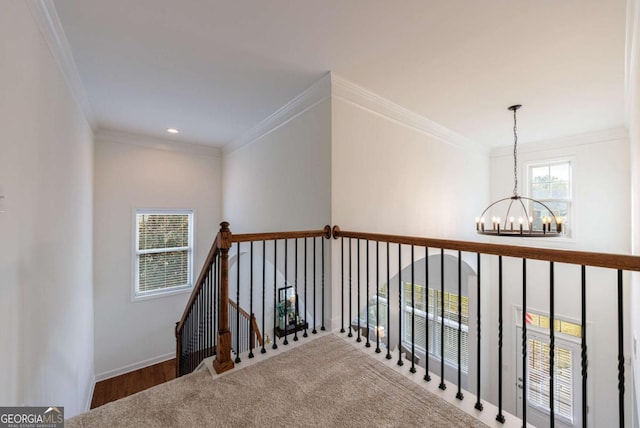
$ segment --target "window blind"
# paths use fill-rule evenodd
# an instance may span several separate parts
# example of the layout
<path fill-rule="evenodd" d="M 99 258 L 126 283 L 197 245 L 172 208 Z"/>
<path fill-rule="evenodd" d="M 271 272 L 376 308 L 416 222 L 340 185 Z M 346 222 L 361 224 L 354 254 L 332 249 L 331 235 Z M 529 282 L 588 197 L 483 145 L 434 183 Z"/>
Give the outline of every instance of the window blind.
<path fill-rule="evenodd" d="M 150 212 L 138 212 L 136 214 L 136 223 L 137 243 L 136 247 L 137 267 L 136 295 L 183 287 L 190 287 L 191 278 L 192 232 L 192 213 Z"/>
<path fill-rule="evenodd" d="M 425 287 L 415 283 L 414 290 L 416 308 L 415 319 L 415 344 L 425 350 L 427 349 L 426 338 L 426 329 L 429 329 L 429 337 L 428 350 L 430 354 L 440 357 L 441 329 L 440 291 L 429 289 L 427 306 L 429 310 L 428 328 L 426 313 L 422 310 L 425 306 Z M 458 354 L 458 295 L 445 291 L 444 346 L 444 357 L 446 362 L 457 368 Z M 462 325 L 461 330 L 461 369 L 466 373 L 468 369 L 468 298 L 463 296 L 461 302 Z M 404 341 L 411 342 L 414 336 L 411 326 L 412 322 L 411 295 L 411 283 L 404 283 L 405 308 L 403 317 L 405 328 Z M 437 311 L 437 316 L 433 316 Z"/>
<path fill-rule="evenodd" d="M 531 405 L 546 411 L 550 410 L 550 398 L 549 347 L 548 343 L 533 339 L 528 339 L 527 395 L 528 401 Z M 572 351 L 556 345 L 554 353 L 554 410 L 556 414 L 573 421 L 573 380 Z"/>

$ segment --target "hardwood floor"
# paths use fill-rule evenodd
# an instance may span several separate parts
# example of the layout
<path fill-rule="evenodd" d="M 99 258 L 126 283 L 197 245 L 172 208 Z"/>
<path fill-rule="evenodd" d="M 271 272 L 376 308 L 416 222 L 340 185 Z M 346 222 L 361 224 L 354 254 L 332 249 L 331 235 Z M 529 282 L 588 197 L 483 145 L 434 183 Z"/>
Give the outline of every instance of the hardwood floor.
<path fill-rule="evenodd" d="M 96 383 L 91 405 L 91 409 L 98 407 L 102 405 L 133 394 L 174 379 L 176 370 L 175 359 L 173 359 L 144 368 Z"/>

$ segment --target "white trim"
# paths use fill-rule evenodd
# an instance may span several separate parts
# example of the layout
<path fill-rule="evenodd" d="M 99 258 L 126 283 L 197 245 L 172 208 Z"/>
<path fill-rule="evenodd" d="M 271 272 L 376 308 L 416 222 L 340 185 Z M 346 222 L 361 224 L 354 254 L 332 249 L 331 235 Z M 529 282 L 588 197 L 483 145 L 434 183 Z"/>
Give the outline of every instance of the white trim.
<path fill-rule="evenodd" d="M 521 357 L 521 347 L 517 345 L 522 336 L 518 334 L 518 328 L 522 329 L 522 317 L 518 315 L 518 311 L 522 311 L 522 306 L 517 304 L 512 304 L 512 319 L 516 321 L 511 323 L 511 333 L 516 341 L 515 352 L 513 356 L 516 360 L 511 371 L 514 380 L 517 379 L 517 365 Z M 593 375 L 587 377 L 587 406 L 588 410 L 587 417 L 587 426 L 593 426 L 594 405 L 593 400 L 594 395 L 593 390 Z M 593 358 L 593 322 L 587 318 L 586 323 L 587 330 L 586 343 L 587 349 L 592 351 L 588 354 L 587 363 L 588 367 L 592 367 L 590 364 Z M 565 341 L 581 346 L 581 338 L 561 333 L 556 331 L 555 336 Z M 581 320 L 560 314 L 554 314 L 554 320 L 567 321 L 581 326 Z M 543 316 L 549 317 L 549 312 L 544 310 L 540 310 L 535 307 L 527 306 L 527 312 L 531 312 Z M 531 329 L 539 333 L 547 332 L 550 330 L 530 325 L 527 330 Z M 513 382 L 511 389 L 512 395 L 517 396 L 516 382 Z"/>
<path fill-rule="evenodd" d="M 533 142 L 517 146 L 519 154 L 525 153 L 546 152 L 560 148 L 565 148 L 623 140 L 628 140 L 629 136 L 627 129 L 623 128 L 614 128 L 603 130 L 556 138 L 555 139 Z M 504 146 L 491 150 L 490 155 L 493 158 L 507 156 L 513 156 L 513 146 Z"/>
<path fill-rule="evenodd" d="M 485 154 L 489 154 L 489 149 L 485 146 L 475 142 L 439 124 L 400 105 L 378 95 L 331 72 L 332 97 L 346 101 L 371 112 L 375 113 L 395 122 L 451 145 L 467 150 L 471 150 Z"/>
<path fill-rule="evenodd" d="M 252 143 L 269 134 L 329 98 L 331 93 L 331 87 L 332 73 L 326 73 L 323 77 L 283 106 L 235 139 L 223 146 L 223 152 L 225 155 L 233 152 L 244 146 Z"/>
<path fill-rule="evenodd" d="M 130 364 L 122 367 L 104 372 L 96 375 L 95 380 L 96 383 L 101 381 L 137 370 L 143 368 L 173 359 L 177 356 L 172 352 L 135 363 Z"/>
<path fill-rule="evenodd" d="M 564 232 L 556 239 L 560 239 L 566 242 L 575 242 L 574 210 L 574 184 L 576 157 L 572 155 L 545 159 L 532 160 L 522 162 L 522 168 L 524 171 L 526 188 L 523 193 L 529 198 L 536 199 L 541 202 L 568 202 L 568 217 L 564 227 Z M 557 164 L 569 164 L 569 197 L 564 199 L 560 198 L 555 199 L 543 198 L 534 198 L 532 191 L 532 182 L 531 169 L 540 166 L 550 166 Z M 545 238 L 534 237 L 525 239 L 540 240 Z"/>
<path fill-rule="evenodd" d="M 190 209 L 172 208 L 168 209 L 148 208 L 133 208 L 133 256 L 131 301 L 134 302 L 145 300 L 152 298 L 164 297 L 193 291 L 194 285 L 194 267 L 195 253 L 195 227 L 196 215 L 194 209 Z M 139 251 L 138 216 L 139 213 L 146 214 L 184 214 L 188 215 L 190 219 L 189 226 L 189 244 L 187 248 L 188 259 L 187 284 L 143 292 L 138 291 L 139 285 L 139 255 L 144 254 L 153 253 L 165 251 Z M 175 247 L 168 250 L 175 250 Z"/>
<path fill-rule="evenodd" d="M 581 343 L 581 337 L 574 336 L 557 331 L 556 330 L 554 336 L 569 342 L 580 345 Z M 522 311 L 522 306 L 518 305 L 513 305 L 514 313 L 513 311 L 514 324 L 516 328 L 522 328 L 522 317 L 517 313 Z M 554 321 L 562 321 L 581 326 L 581 320 L 576 318 L 568 317 L 562 315 L 554 314 Z M 540 310 L 531 307 L 527 307 L 527 313 L 530 313 L 548 318 L 550 318 L 550 312 Z M 526 329 L 542 334 L 549 334 L 550 329 L 529 324 Z M 592 325 L 591 321 L 587 319 L 587 331 L 591 331 Z M 587 345 L 589 342 L 589 334 L 587 337 Z"/>
<path fill-rule="evenodd" d="M 560 336 L 556 335 L 556 341 L 555 348 L 563 348 L 571 352 L 572 361 L 571 398 L 572 412 L 571 419 L 561 413 L 555 412 L 555 420 L 561 422 L 560 426 L 574 426 L 578 425 L 576 419 L 581 416 L 581 405 L 582 401 L 577 398 L 582 396 L 581 383 L 581 376 L 572 376 L 581 373 L 581 343 L 567 339 L 568 336 Z M 545 333 L 544 329 L 539 329 L 527 328 L 527 340 L 534 340 L 540 343 L 549 345 L 550 341 L 549 336 Z M 528 408 L 534 409 L 536 413 L 544 414 L 548 419 L 550 416 L 550 411 L 537 403 L 533 403 L 527 398 Z M 522 326 L 516 326 L 516 334 L 522 342 Z M 516 373 L 520 374 L 517 369 L 518 364 L 522 365 L 521 355 L 517 355 L 516 360 Z M 522 391 L 523 398 L 527 396 L 527 392 Z M 558 396 L 554 396 L 554 401 L 558 400 Z M 520 353 L 523 347 L 518 346 Z M 530 387 L 530 382 L 528 382 L 526 387 Z M 531 374 L 527 369 L 527 375 Z M 547 399 L 551 398 L 547 395 Z"/>
<path fill-rule="evenodd" d="M 95 386 L 97 382 L 95 376 L 90 380 L 91 383 L 88 396 L 85 401 L 82 411 L 82 412 L 86 412 L 90 410 L 93 396 L 95 390 Z"/>
<path fill-rule="evenodd" d="M 97 125 L 94 113 L 92 109 L 85 89 L 81 79 L 70 47 L 57 13 L 53 0 L 31 0 L 26 2 L 34 19 L 54 58 L 57 63 L 75 101 L 92 129 L 95 129 Z"/>
<path fill-rule="evenodd" d="M 230 154 L 244 146 L 252 143 L 267 135 L 318 105 L 329 98 L 343 100 L 356 106 L 443 142 L 467 150 L 471 150 L 484 154 L 490 153 L 488 148 L 465 137 L 433 121 L 374 93 L 339 76 L 333 72 L 329 72 L 304 91 L 269 116 L 229 143 L 223 146 L 222 150 L 224 155 Z"/>
<path fill-rule="evenodd" d="M 149 136 L 116 130 L 100 128 L 94 132 L 95 141 L 100 141 L 137 146 L 150 149 L 178 153 L 183 153 L 201 156 L 206 156 L 220 158 L 222 153 L 219 147 L 209 146 L 173 140 L 166 138 Z"/>

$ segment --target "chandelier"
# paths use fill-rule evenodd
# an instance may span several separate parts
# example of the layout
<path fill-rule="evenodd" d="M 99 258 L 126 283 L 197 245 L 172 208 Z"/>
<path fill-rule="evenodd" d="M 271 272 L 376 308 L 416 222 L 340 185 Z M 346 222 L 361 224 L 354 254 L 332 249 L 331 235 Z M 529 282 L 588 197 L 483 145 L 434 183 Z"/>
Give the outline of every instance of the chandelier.
<path fill-rule="evenodd" d="M 517 131 L 517 121 L 516 112 L 522 105 L 514 105 L 507 108 L 513 112 L 514 122 L 513 130 L 514 136 L 514 148 L 513 152 L 514 162 L 514 184 L 513 195 L 497 200 L 489 205 L 476 220 L 476 230 L 478 234 L 488 235 L 522 237 L 556 237 L 562 235 L 562 218 L 556 216 L 552 210 L 541 201 L 518 195 L 517 145 L 518 138 Z M 504 213 L 503 217 L 499 217 L 499 213 Z"/>

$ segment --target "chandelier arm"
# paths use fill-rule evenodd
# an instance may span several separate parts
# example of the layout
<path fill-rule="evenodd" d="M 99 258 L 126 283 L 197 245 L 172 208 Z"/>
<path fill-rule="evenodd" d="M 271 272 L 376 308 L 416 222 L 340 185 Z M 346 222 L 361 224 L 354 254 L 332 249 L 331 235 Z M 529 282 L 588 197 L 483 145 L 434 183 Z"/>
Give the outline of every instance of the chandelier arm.
<path fill-rule="evenodd" d="M 494 202 L 487 207 L 482 213 L 480 217 L 481 218 L 483 218 L 486 212 L 492 207 L 497 204 L 506 200 L 512 199 L 512 197 L 508 197 L 501 199 Z"/>
<path fill-rule="evenodd" d="M 519 197 L 518 199 L 521 205 L 526 218 L 527 224 L 529 224 L 529 213 L 525 205 L 522 201 L 523 197 Z M 527 199 L 529 198 L 525 198 L 523 199 Z"/>
<path fill-rule="evenodd" d="M 504 228 L 506 231 L 510 211 L 515 199 L 510 197 L 511 201 L 509 204 L 506 214 L 504 224 Z"/>
<path fill-rule="evenodd" d="M 525 199 L 541 205 L 545 208 L 552 218 L 554 222 L 556 225 L 557 227 L 557 222 L 556 215 L 547 205 L 542 202 L 531 198 L 525 197 L 520 197 L 521 199 Z"/>

